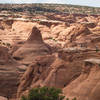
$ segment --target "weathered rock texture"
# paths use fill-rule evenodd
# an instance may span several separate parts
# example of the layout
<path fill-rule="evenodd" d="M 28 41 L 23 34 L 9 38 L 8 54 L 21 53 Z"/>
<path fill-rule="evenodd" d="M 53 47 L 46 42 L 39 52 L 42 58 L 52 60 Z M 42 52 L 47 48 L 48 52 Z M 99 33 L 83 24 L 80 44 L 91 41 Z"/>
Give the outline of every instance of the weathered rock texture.
<path fill-rule="evenodd" d="M 71 98 L 76 97 L 77 99 L 78 100 L 99 100 L 100 98 L 99 91 L 100 93 L 100 77 L 99 79 L 100 73 L 100 59 L 95 59 L 91 58 L 93 59 L 88 59 L 83 62 L 85 62 L 83 68 L 81 75 L 73 81 L 67 86 L 64 88 L 64 95 L 65 93 L 66 97 L 70 97 Z"/>
<path fill-rule="evenodd" d="M 90 49 L 83 49 L 71 48 L 69 49 L 64 49 L 59 51 L 58 54 L 43 56 L 35 59 L 33 63 L 29 66 L 27 70 L 24 74 L 20 81 L 20 85 L 19 85 L 17 93 L 17 97 L 19 97 L 22 95 L 27 95 L 28 91 L 32 88 L 45 86 L 61 88 L 64 89 L 64 95 L 67 97 L 72 98 L 76 97 L 79 100 L 85 99 L 89 100 L 91 100 L 86 98 L 92 98 L 93 94 L 90 95 L 90 90 L 92 92 L 95 87 L 97 82 L 99 82 L 99 60 L 97 60 L 100 58 L 98 54 L 100 53 Z M 93 62 L 93 64 L 92 65 L 89 61 L 88 63 L 88 59 Z M 90 59 L 88 58 L 94 57 L 94 59 Z M 98 95 L 94 98 L 96 98 L 100 95 Z M 96 62 L 97 63 L 96 65 L 94 64 Z M 97 57 L 98 59 L 96 59 Z M 96 89 L 95 91 L 97 91 Z M 97 98 L 96 100 L 98 100 Z"/>
<path fill-rule="evenodd" d="M 73 63 L 71 64 L 67 62 L 69 60 L 70 62 L 70 56 L 65 62 L 61 57 L 57 57 L 57 54 L 53 55 L 44 56 L 39 58 L 38 58 L 29 66 L 27 70 L 24 74 L 20 81 L 20 84 L 17 92 L 17 96 L 20 97 L 23 93 L 24 95 L 25 91 L 30 89 L 31 88 L 37 87 L 48 86 L 52 87 L 63 88 L 73 80 L 80 75 L 81 69 L 82 69 L 81 66 L 82 63 L 78 61 L 73 61 Z"/>
<path fill-rule="evenodd" d="M 3 97 L 0 96 L 0 100 L 7 100 L 7 98 Z"/>
<path fill-rule="evenodd" d="M 32 31 L 29 37 L 26 42 L 22 45 L 23 46 L 18 49 L 18 50 L 13 53 L 13 57 L 16 59 L 21 61 L 21 63 L 26 64 L 27 64 L 31 63 L 34 59 L 35 57 L 44 55 L 49 54 L 51 54 L 51 50 L 49 45 L 48 45 L 43 42 L 41 33 L 39 29 L 35 27 L 33 27 Z"/>
<path fill-rule="evenodd" d="M 100 73 L 100 48 L 99 50 L 100 44 L 100 19 L 97 15 L 96 17 L 92 16 L 84 16 L 66 15 L 68 16 L 62 15 L 52 15 L 51 13 L 52 16 L 49 15 L 44 17 L 49 19 L 53 19 L 53 21 L 49 20 L 40 20 L 36 22 L 31 22 L 29 21 L 27 22 L 19 20 L 7 20 L 3 21 L 2 19 L 0 22 L 0 44 L 6 46 L 4 47 L 0 46 L 0 95 L 6 97 L 8 96 L 13 97 L 17 94 L 18 99 L 23 94 L 27 95 L 28 91 L 32 88 L 45 86 L 61 88 L 62 89 L 65 96 L 71 98 L 75 97 L 79 100 L 99 100 L 100 98 L 99 94 L 100 92 L 100 77 L 99 79 Z M 9 43 L 13 44 L 9 48 L 5 48 L 7 47 L 6 42 Z M 54 21 L 57 20 L 59 21 Z M 42 38 L 43 35 L 43 40 Z"/>
<path fill-rule="evenodd" d="M 24 73 L 25 69 L 24 71 L 22 66 L 22 68 L 20 67 L 21 65 L 15 62 L 12 58 L 8 52 L 8 49 L 5 47 L 1 47 L 0 45 L 0 95 L 3 96 L 8 97 L 12 97 L 15 93 L 16 95 L 16 91 L 18 86 L 19 80 L 21 73 Z"/>

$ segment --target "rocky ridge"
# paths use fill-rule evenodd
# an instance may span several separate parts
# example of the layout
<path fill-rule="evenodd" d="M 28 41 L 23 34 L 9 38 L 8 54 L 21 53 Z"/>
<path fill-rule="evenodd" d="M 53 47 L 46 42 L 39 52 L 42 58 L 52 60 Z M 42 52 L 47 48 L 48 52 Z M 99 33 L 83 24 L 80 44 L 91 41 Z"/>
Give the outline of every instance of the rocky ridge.
<path fill-rule="evenodd" d="M 27 95 L 28 91 L 32 88 L 45 86 L 61 88 L 63 92 L 66 97 L 71 98 L 75 97 L 79 100 L 98 100 L 100 99 L 99 92 L 100 92 L 99 87 L 100 61 L 100 52 L 99 48 L 100 42 L 100 34 L 99 28 L 100 18 L 91 16 L 85 17 L 80 16 L 80 17 L 71 16 L 67 16 L 66 18 L 68 22 L 66 23 L 56 23 L 58 24 L 51 23 L 48 27 L 48 23 L 26 22 L 16 21 L 6 22 L 2 22 L 2 20 L 0 24 L 1 28 L 0 30 L 1 32 L 1 37 L 2 41 L 0 42 L 2 46 L 0 46 L 0 84 L 1 82 L 0 89 L 0 96 L 8 97 L 7 96 L 9 92 L 9 97 L 15 99 L 15 98 L 19 99 L 23 94 Z M 8 46 L 1 42 L 6 38 L 6 41 L 9 41 L 9 40 L 7 36 L 11 32 L 15 36 L 20 36 L 20 41 L 17 41 L 17 37 L 14 41 L 12 41 L 13 36 L 11 36 L 10 45 L 9 49 Z M 16 34 L 15 34 L 11 31 L 15 31 Z"/>

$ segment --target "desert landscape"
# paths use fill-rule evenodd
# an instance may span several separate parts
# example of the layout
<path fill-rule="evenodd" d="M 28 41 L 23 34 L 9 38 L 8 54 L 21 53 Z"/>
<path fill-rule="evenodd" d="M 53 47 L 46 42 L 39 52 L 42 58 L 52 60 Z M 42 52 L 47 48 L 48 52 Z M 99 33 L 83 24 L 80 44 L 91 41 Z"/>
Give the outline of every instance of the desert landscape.
<path fill-rule="evenodd" d="M 78 100 L 100 100 L 100 60 L 100 8 L 93 7 L 77 6 L 68 5 L 34 4 L 25 4 L 21 5 L 15 4 L 0 4 L 0 100 L 21 100 L 21 95 L 27 95 L 30 89 L 38 87 L 43 87 L 45 86 L 50 87 L 54 87 L 62 89 L 64 96 L 70 100 L 75 97 Z"/>

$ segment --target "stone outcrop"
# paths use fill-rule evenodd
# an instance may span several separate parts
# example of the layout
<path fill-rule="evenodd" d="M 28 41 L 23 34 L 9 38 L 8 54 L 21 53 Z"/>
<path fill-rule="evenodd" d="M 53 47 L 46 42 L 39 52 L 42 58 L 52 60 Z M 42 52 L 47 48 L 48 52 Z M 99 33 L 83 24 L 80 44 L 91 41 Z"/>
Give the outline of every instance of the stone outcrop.
<path fill-rule="evenodd" d="M 1 46 L 0 47 L 0 64 L 4 64 L 9 62 L 10 58 L 10 56 L 8 52 L 8 48 Z"/>
<path fill-rule="evenodd" d="M 51 54 L 51 50 L 49 45 L 45 44 L 42 39 L 42 36 L 40 31 L 37 27 L 33 27 L 32 31 L 29 37 L 25 43 L 24 42 L 23 46 L 18 49 L 18 50 L 13 53 L 13 57 L 17 60 L 21 61 L 21 63 L 26 64 L 28 64 L 32 62 L 33 61 L 35 57 L 44 55 L 49 54 Z"/>
<path fill-rule="evenodd" d="M 0 100 L 7 100 L 7 98 L 0 96 Z"/>
<path fill-rule="evenodd" d="M 18 88 L 19 78 L 22 76 L 19 76 L 23 74 L 26 69 L 25 67 L 23 71 L 23 65 L 22 67 L 18 67 L 21 66 L 21 65 L 17 63 L 17 62 L 13 60 L 11 56 L 8 52 L 8 49 L 5 47 L 0 46 L 0 96 L 9 97 L 11 97 L 16 94 L 17 86 Z"/>
<path fill-rule="evenodd" d="M 59 15 L 51 14 L 52 16 L 49 15 L 47 16 L 42 15 L 41 20 L 39 16 L 35 17 L 39 19 L 39 20 L 34 20 L 33 22 L 29 22 L 32 21 L 30 19 L 26 20 L 25 19 L 11 20 L 0 21 L 0 44 L 4 46 L 0 46 L 0 96 L 7 97 L 16 97 L 16 94 L 19 99 L 22 94 L 27 95 L 27 94 L 31 88 L 40 87 L 44 86 L 60 88 L 62 89 L 65 96 L 71 99 L 75 97 L 79 100 L 99 100 L 100 98 L 99 93 L 100 95 L 100 77 L 99 79 L 100 73 L 100 51 L 99 46 L 100 48 L 100 19 L 99 17 L 79 15 Z M 47 18 L 47 20 L 42 20 L 42 18 Z M 6 45 L 6 44 L 10 45 L 8 49 Z M 52 19 L 53 20 L 48 20 L 48 19 Z M 11 100 L 15 100 L 14 98 Z"/>
<path fill-rule="evenodd" d="M 80 75 L 81 69 L 81 65 L 82 63 L 77 61 L 75 62 L 74 60 L 72 64 L 65 62 L 69 60 L 64 61 L 62 58 L 61 58 L 57 56 L 57 54 L 53 55 L 50 55 L 37 58 L 28 68 L 26 72 L 24 74 L 20 81 L 20 84 L 18 88 L 17 95 L 19 97 L 23 94 L 25 94 L 27 90 L 29 90 L 31 88 L 46 86 L 52 87 L 63 88 L 73 80 Z"/>
<path fill-rule="evenodd" d="M 67 86 L 63 89 L 65 90 L 63 90 L 65 95 L 71 99 L 71 98 L 75 97 L 79 100 L 99 100 L 100 98 L 100 94 L 99 96 L 100 90 L 100 77 L 99 79 L 100 73 L 100 59 L 90 58 L 92 59 L 88 59 L 84 60 L 83 70 L 82 71 L 80 76 L 73 81 Z"/>
<path fill-rule="evenodd" d="M 99 53 L 93 50 L 93 51 L 90 49 L 80 48 L 82 49 L 74 48 L 67 48 L 65 49 L 59 50 L 59 52 L 55 54 L 51 55 L 44 56 L 36 58 L 33 63 L 29 66 L 27 70 L 22 77 L 20 81 L 20 85 L 19 85 L 17 93 L 17 97 L 19 97 L 22 95 L 27 95 L 28 91 L 32 88 L 45 86 L 54 87 L 60 88 L 63 89 L 64 93 L 65 96 L 70 98 L 70 99 L 75 97 L 79 100 L 85 99 L 87 98 L 91 98 L 94 96 L 92 92 L 92 89 L 94 90 L 96 86 L 96 83 L 99 82 L 99 66 L 100 60 L 95 58 L 99 57 L 98 55 Z M 96 98 L 100 95 L 96 95 L 96 97 L 94 97 L 93 98 Z M 92 57 L 94 56 L 94 58 L 92 59 L 88 59 Z M 91 92 L 92 94 L 91 93 L 91 97 L 90 95 Z M 89 100 L 91 99 L 86 99 Z M 95 91 L 97 91 L 96 89 Z M 99 99 L 95 99 L 97 100 Z M 98 81 L 95 81 L 96 80 Z"/>

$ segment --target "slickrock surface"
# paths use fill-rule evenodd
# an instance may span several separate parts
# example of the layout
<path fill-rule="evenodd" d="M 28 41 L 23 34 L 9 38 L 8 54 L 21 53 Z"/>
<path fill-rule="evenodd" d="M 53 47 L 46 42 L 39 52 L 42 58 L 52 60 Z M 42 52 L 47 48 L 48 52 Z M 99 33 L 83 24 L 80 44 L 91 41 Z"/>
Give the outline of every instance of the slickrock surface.
<path fill-rule="evenodd" d="M 3 21 L 5 22 L 1 21 L 2 25 L 1 26 L 2 28 L 0 30 L 0 39 L 4 41 L 5 42 L 12 44 L 13 44 L 17 41 L 19 41 L 26 40 L 29 34 L 27 34 L 31 32 L 30 31 L 35 24 L 36 23 L 27 22 L 27 23 L 19 21 L 13 21 L 14 22 L 12 23 L 8 24 L 7 21 Z M 12 22 L 12 20 L 10 20 L 11 22 Z M 9 25 L 9 29 L 8 27 Z"/>
<path fill-rule="evenodd" d="M 44 56 L 36 59 L 35 62 L 34 62 L 28 67 L 27 71 L 26 71 L 21 79 L 20 83 L 17 93 L 18 98 L 22 93 L 23 95 L 26 90 L 31 88 L 34 87 L 49 86 L 54 87 L 52 86 L 59 88 L 63 88 L 68 84 L 76 77 L 80 75 L 81 69 L 81 63 L 79 62 L 72 62 L 74 63 L 70 65 L 70 66 L 69 68 L 69 63 L 68 63 L 60 58 L 59 58 L 54 55 L 50 56 Z"/>
<path fill-rule="evenodd" d="M 31 88 L 46 86 L 53 87 L 61 88 L 62 89 L 65 96 L 71 99 L 75 97 L 79 100 L 99 100 L 100 98 L 100 85 L 100 48 L 100 16 L 87 16 L 77 15 L 79 16 L 71 15 L 51 15 L 53 16 L 48 15 L 43 17 L 44 18 L 53 19 L 51 20 L 46 20 L 40 19 L 37 21 L 30 21 L 22 19 L 18 20 L 0 20 L 0 76 L 0 96 L 6 97 L 9 96 L 11 100 L 12 99 L 14 100 L 18 98 L 19 99 L 21 95 L 25 94 L 26 95 Z"/>
<path fill-rule="evenodd" d="M 0 96 L 0 100 L 7 100 L 7 98 L 3 97 Z"/>
<path fill-rule="evenodd" d="M 92 88 L 92 86 L 95 86 L 95 85 L 92 85 L 91 87 L 89 87 L 90 84 L 88 86 L 85 84 L 86 82 L 84 82 L 85 79 L 87 81 L 87 84 L 88 84 L 88 78 L 89 78 L 89 76 L 91 77 L 89 80 L 90 80 L 90 82 L 92 84 L 92 79 L 91 78 L 93 78 L 93 76 L 90 76 L 93 73 L 89 71 L 93 71 L 94 74 L 94 77 L 96 75 L 96 72 L 95 71 L 97 70 L 97 71 L 99 71 L 99 67 L 97 67 L 95 70 L 94 64 L 93 65 L 92 67 L 90 66 L 90 67 L 88 67 L 88 63 L 87 63 L 89 61 L 93 62 L 94 61 L 94 63 L 96 62 L 97 66 L 99 61 L 100 61 L 99 58 L 100 58 L 99 55 L 100 55 L 99 51 L 97 54 L 96 51 L 93 50 L 93 51 L 91 49 L 89 50 L 89 49 L 78 49 L 78 48 L 69 48 L 69 49 L 63 49 L 63 50 L 60 50 L 58 54 L 55 54 L 51 56 L 49 55 L 49 56 L 43 56 L 43 57 L 38 58 L 29 66 L 26 72 L 24 73 L 23 77 L 21 78 L 19 87 L 18 86 L 17 97 L 20 97 L 21 95 L 27 95 L 29 89 L 30 90 L 31 88 L 35 88 L 35 87 L 42 87 L 42 86 L 51 86 L 51 87 L 54 86 L 55 87 L 64 89 L 64 95 L 66 95 L 66 97 L 73 98 L 73 97 L 77 97 L 78 99 L 81 100 L 82 98 L 86 99 L 87 97 L 89 97 L 89 91 L 87 91 L 88 88 Z M 86 90 L 81 91 L 82 87 L 81 87 L 81 90 L 80 87 L 79 88 L 78 92 L 77 92 L 77 89 L 76 89 L 78 86 L 80 86 L 81 83 L 80 83 L 81 81 L 84 82 L 85 85 L 84 85 L 84 89 L 86 85 Z M 88 59 L 88 58 L 94 57 L 94 59 Z M 84 94 L 86 91 L 87 95 L 86 94 Z M 73 91 L 75 91 L 75 95 Z M 88 74 L 91 73 L 90 75 Z M 95 79 L 93 79 L 94 81 Z M 78 82 L 76 82 L 77 80 Z M 76 93 L 78 94 L 76 95 Z M 80 93 L 82 94 L 80 95 Z M 81 95 L 83 95 L 82 97 Z M 89 64 L 91 65 L 90 63 Z M 98 72 L 99 75 L 99 72 Z M 79 96 L 80 96 L 80 99 Z M 98 75 L 97 75 L 99 77 Z M 75 90 L 74 89 L 75 88 Z"/>
<path fill-rule="evenodd" d="M 80 76 L 70 83 L 69 85 L 64 88 L 64 95 L 65 93 L 66 97 L 70 97 L 71 98 L 75 97 L 79 100 L 99 100 L 100 98 L 99 91 L 100 93 L 100 76 L 99 78 L 100 74 L 100 59 L 95 59 L 91 58 L 93 59 L 86 59 L 84 62 L 83 70 Z"/>

